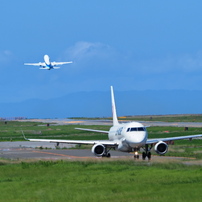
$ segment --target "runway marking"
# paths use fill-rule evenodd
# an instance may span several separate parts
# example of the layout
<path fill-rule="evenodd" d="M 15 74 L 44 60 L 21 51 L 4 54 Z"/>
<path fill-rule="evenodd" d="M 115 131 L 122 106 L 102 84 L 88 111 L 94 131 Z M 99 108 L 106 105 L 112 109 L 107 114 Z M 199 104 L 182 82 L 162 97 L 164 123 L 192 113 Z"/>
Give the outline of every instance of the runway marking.
<path fill-rule="evenodd" d="M 60 156 L 72 158 L 76 158 L 85 159 L 93 158 L 93 159 L 95 158 L 88 156 L 90 157 L 81 157 L 69 155 L 63 154 L 54 153 L 50 152 L 37 151 L 33 151 L 31 152 L 40 153 L 47 154 L 51 155 Z M 182 159 L 187 159 L 194 160 L 197 158 L 186 157 L 182 157 L 168 156 L 164 156 L 168 158 L 167 159 L 171 158 Z M 120 158 L 120 156 L 116 157 L 118 156 L 113 156 L 113 158 Z M 160 157 L 157 155 L 152 155 L 155 157 Z"/>
<path fill-rule="evenodd" d="M 66 157 L 73 158 L 92 158 L 90 157 L 81 157 L 68 155 L 64 154 L 60 154 L 48 152 L 38 151 L 31 151 L 37 153 L 41 153 L 53 155 Z"/>

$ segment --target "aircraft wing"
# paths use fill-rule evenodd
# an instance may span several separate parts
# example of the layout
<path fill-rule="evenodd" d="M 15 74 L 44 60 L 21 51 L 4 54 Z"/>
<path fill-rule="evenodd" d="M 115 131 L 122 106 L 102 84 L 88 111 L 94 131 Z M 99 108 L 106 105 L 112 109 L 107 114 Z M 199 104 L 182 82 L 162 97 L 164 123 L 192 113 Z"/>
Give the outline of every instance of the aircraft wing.
<path fill-rule="evenodd" d="M 160 141 L 173 141 L 178 140 L 189 139 L 202 137 L 202 134 L 197 134 L 199 135 L 195 135 L 183 136 L 173 137 L 165 138 L 161 138 L 151 139 L 147 139 L 146 145 L 147 144 L 154 144 Z"/>
<path fill-rule="evenodd" d="M 74 129 L 88 131 L 93 132 L 104 133 L 108 134 L 109 132 L 110 131 L 97 130 L 84 128 L 76 128 Z"/>
<path fill-rule="evenodd" d="M 67 62 L 52 62 L 51 64 L 54 66 L 60 65 L 74 63 L 71 61 Z"/>
<path fill-rule="evenodd" d="M 46 66 L 46 64 L 44 63 L 41 62 L 37 63 L 24 63 L 24 65 L 28 65 L 37 66 Z"/>
<path fill-rule="evenodd" d="M 83 144 L 88 145 L 101 144 L 111 146 L 117 146 L 118 144 L 118 142 L 111 141 L 107 140 L 62 140 L 46 139 L 27 139 L 26 137 L 26 140 L 36 142 L 42 142 L 57 143 L 75 144 Z"/>
<path fill-rule="evenodd" d="M 23 131 L 22 132 L 23 136 L 25 140 L 36 142 L 42 142 L 57 143 L 75 144 L 84 144 L 88 145 L 101 144 L 109 146 L 116 146 L 120 143 L 116 141 L 104 140 L 62 140 L 46 139 L 30 139 L 26 138 Z"/>

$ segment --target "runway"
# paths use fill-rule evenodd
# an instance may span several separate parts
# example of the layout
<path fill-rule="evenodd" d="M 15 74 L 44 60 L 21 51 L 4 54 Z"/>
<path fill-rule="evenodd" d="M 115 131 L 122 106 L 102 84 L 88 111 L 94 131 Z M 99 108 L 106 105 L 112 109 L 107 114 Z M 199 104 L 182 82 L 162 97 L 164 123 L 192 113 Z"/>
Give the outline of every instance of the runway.
<path fill-rule="evenodd" d="M 50 160 L 106 160 L 104 159 L 113 160 L 126 160 L 139 161 L 143 161 L 141 157 L 137 160 L 134 160 L 133 155 L 133 153 L 127 153 L 123 152 L 115 151 L 114 150 L 110 151 L 111 155 L 111 158 L 105 158 L 97 157 L 93 154 L 92 154 L 90 149 L 76 149 L 72 148 L 66 149 L 55 149 L 54 143 L 47 148 L 51 148 L 49 149 L 40 149 L 40 146 L 41 147 L 45 148 L 43 143 L 37 142 L 33 142 L 23 141 L 21 142 L 0 142 L 0 159 L 2 160 L 23 161 L 27 161 Z M 195 162 L 193 161 L 194 159 L 185 158 L 181 157 L 175 157 L 163 156 L 153 155 L 152 158 L 151 162 L 181 162 L 189 164 L 202 164 L 202 162 L 197 161 Z M 52 144 L 50 143 L 45 143 L 48 144 Z"/>
<path fill-rule="evenodd" d="M 7 159 L 15 160 L 32 159 L 78 159 L 97 158 L 92 154 L 90 149 L 74 149 L 75 145 L 73 144 L 60 144 L 60 149 L 56 149 L 55 145 L 54 143 L 40 142 L 19 141 L 17 142 L 0 142 L 0 158 Z M 134 156 L 132 154 L 115 151 L 111 151 L 113 158 L 126 157 Z"/>
<path fill-rule="evenodd" d="M 86 149 L 43 149 L 23 148 L 7 148 L 9 149 L 0 150 L 0 157 L 4 159 L 17 160 L 33 159 L 40 160 L 47 160 L 47 159 L 51 160 L 70 159 L 95 159 L 100 157 L 95 157 L 91 152 L 90 150 Z M 112 151 L 111 153 L 113 156 L 113 158 L 120 158 L 120 157 L 124 158 L 132 156 L 132 155 L 127 153 L 125 154 L 120 152 Z"/>
<path fill-rule="evenodd" d="M 71 144 L 60 144 L 60 149 L 56 149 L 55 145 L 54 143 L 40 142 L 18 141 L 20 142 L 0 142 L 0 158 L 7 159 L 15 160 L 26 159 L 76 159 L 99 158 L 97 157 L 96 157 L 92 154 L 90 149 L 74 149 L 75 145 Z M 110 151 L 111 155 L 115 158 L 126 157 L 133 157 L 133 155 L 132 154 L 115 151 Z"/>

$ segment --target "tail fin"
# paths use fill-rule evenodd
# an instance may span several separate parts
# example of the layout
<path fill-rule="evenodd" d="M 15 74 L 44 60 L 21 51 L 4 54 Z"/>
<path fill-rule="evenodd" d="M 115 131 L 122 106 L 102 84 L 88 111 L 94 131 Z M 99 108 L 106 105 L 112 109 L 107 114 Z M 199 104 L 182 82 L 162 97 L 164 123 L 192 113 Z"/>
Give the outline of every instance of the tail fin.
<path fill-rule="evenodd" d="M 116 125 L 120 124 L 119 123 L 117 117 L 116 109 L 114 96 L 113 87 L 112 85 L 111 88 L 111 93 L 112 107 L 113 122 L 113 126 Z"/>

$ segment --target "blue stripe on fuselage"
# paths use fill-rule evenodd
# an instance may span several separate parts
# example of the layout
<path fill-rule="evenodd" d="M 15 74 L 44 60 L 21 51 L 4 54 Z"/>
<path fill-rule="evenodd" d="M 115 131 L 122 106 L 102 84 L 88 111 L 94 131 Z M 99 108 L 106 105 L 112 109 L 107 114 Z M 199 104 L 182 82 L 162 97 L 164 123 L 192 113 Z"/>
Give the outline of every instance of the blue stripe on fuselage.
<path fill-rule="evenodd" d="M 47 63 L 45 63 L 47 68 L 49 69 L 49 70 L 53 68 L 54 67 L 50 64 L 49 66 Z"/>

